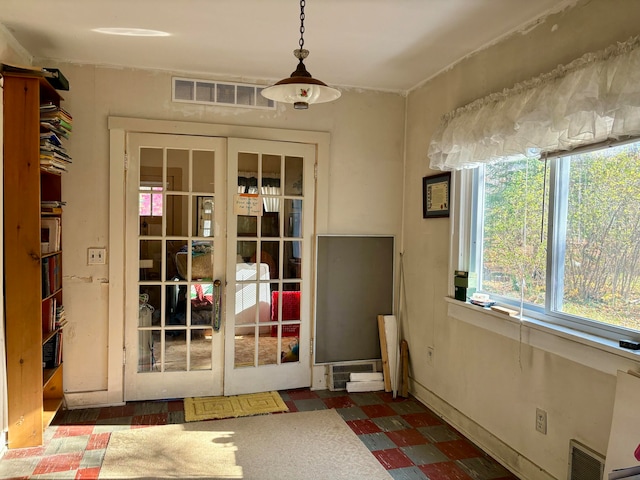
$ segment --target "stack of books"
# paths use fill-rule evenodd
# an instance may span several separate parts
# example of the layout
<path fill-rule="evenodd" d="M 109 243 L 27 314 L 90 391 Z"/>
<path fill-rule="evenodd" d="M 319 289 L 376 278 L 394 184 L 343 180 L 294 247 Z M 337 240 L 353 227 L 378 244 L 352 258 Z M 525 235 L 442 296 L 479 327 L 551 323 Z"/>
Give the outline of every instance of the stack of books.
<path fill-rule="evenodd" d="M 62 173 L 67 171 L 67 165 L 73 162 L 62 143 L 62 139 L 68 139 L 72 130 L 72 117 L 66 110 L 52 103 L 48 103 L 40 106 L 40 124 L 41 128 L 40 141 L 40 161 L 41 169 L 54 173 Z"/>
<path fill-rule="evenodd" d="M 58 201 L 54 200 L 50 201 L 45 200 L 41 202 L 41 214 L 62 214 L 62 207 L 66 205 L 66 201 Z"/>
<path fill-rule="evenodd" d="M 58 305 L 56 306 L 55 315 L 55 319 L 54 328 L 57 329 L 65 326 L 66 322 L 66 317 L 65 310 L 63 305 Z"/>

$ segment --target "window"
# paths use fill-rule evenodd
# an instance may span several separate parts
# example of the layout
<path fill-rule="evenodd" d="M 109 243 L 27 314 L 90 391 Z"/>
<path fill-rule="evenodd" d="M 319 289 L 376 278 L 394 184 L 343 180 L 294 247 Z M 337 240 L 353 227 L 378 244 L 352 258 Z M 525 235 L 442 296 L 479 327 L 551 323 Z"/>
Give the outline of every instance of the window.
<path fill-rule="evenodd" d="M 149 191 L 149 193 L 139 193 L 139 216 L 145 216 L 162 217 L 163 211 L 163 200 L 162 187 L 139 186 L 141 191 Z"/>
<path fill-rule="evenodd" d="M 503 303 L 524 307 L 527 314 L 540 315 L 547 320 L 613 339 L 633 337 L 640 338 L 640 140 L 544 160 L 534 159 L 501 162 L 478 167 L 474 173 L 475 204 L 472 217 L 471 268 L 478 275 L 478 289 Z"/>

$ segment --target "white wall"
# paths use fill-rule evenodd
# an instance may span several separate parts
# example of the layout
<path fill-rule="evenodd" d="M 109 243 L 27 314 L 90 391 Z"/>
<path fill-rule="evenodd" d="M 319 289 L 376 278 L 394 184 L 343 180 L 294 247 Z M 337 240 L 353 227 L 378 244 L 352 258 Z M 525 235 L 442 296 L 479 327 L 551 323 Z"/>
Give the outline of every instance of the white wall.
<path fill-rule="evenodd" d="M 74 162 L 63 178 L 63 197 L 67 203 L 64 214 L 64 287 L 65 305 L 69 322 L 65 332 L 65 392 L 83 394 L 106 390 L 109 379 L 109 368 L 122 368 L 117 365 L 108 365 L 109 348 L 121 349 L 123 345 L 108 345 L 109 326 L 108 295 L 119 295 L 117 291 L 110 292 L 108 266 L 87 266 L 87 247 L 109 247 L 109 133 L 106 120 L 111 116 L 330 132 L 329 204 L 321 206 L 328 214 L 326 233 L 368 233 L 401 235 L 404 97 L 398 94 L 345 91 L 339 102 L 312 106 L 306 111 L 296 111 L 290 106 L 279 106 L 277 111 L 171 103 L 171 77 L 170 73 L 63 64 L 59 67 L 70 82 L 70 91 L 64 93 L 64 107 L 72 113 L 74 126 L 72 137 L 67 146 Z"/>
<path fill-rule="evenodd" d="M 570 438 L 575 438 L 600 453 L 606 454 L 615 392 L 616 370 L 634 363 L 589 347 L 580 349 L 570 342 L 561 342 L 548 350 L 532 340 L 537 332 L 525 331 L 506 336 L 485 328 L 491 318 L 470 319 L 472 311 L 463 309 L 454 316 L 448 314 L 451 304 L 444 300 L 453 277 L 448 268 L 449 219 L 422 219 L 422 177 L 437 173 L 429 169 L 427 154 L 429 141 L 442 115 L 473 100 L 551 70 L 559 64 L 565 64 L 587 52 L 596 51 L 640 33 L 640 2 L 633 0 L 592 0 L 578 2 L 575 7 L 551 16 L 528 31 L 515 33 L 497 44 L 475 54 L 432 79 L 410 93 L 407 106 L 407 166 L 405 188 L 404 244 L 406 295 L 405 330 L 409 337 L 413 389 L 416 395 L 449 419 L 523 478 L 566 478 Z M 548 434 L 543 435 L 535 431 L 535 407 L 548 411 Z M 427 347 L 434 347 L 434 358 L 432 366 L 427 359 Z"/>

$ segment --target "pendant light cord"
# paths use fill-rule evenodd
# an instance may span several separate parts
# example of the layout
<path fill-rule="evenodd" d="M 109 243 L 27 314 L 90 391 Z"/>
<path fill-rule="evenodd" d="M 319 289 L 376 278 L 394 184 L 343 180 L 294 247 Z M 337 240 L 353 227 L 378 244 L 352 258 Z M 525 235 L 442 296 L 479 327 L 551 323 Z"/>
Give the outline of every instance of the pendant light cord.
<path fill-rule="evenodd" d="M 299 42 L 300 50 L 303 50 L 304 44 L 304 40 L 303 36 L 305 31 L 304 23 L 305 17 L 304 9 L 306 4 L 306 0 L 301 0 L 300 3 L 300 38 Z"/>

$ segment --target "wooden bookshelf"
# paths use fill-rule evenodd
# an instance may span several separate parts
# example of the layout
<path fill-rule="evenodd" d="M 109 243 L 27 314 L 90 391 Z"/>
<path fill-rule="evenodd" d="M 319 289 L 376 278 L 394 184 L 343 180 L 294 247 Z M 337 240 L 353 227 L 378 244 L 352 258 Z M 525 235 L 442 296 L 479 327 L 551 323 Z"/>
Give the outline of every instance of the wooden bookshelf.
<path fill-rule="evenodd" d="M 4 253 L 5 316 L 8 411 L 8 448 L 16 448 L 38 446 L 43 444 L 43 432 L 64 402 L 62 362 L 49 369 L 43 368 L 43 346 L 56 335 L 62 335 L 62 329 L 54 327 L 53 332 L 43 329 L 43 303 L 46 297 L 53 298 L 62 306 L 62 250 L 42 255 L 41 250 L 41 200 L 59 200 L 62 192 L 60 175 L 43 171 L 40 167 L 40 105 L 49 102 L 59 106 L 62 97 L 43 77 L 6 73 L 2 76 L 4 82 L 3 107 L 4 217 Z M 54 292 L 43 294 L 43 265 L 48 262 L 57 257 L 56 265 L 59 269 Z M 61 212 L 47 213 L 47 217 L 53 216 L 61 219 Z"/>

